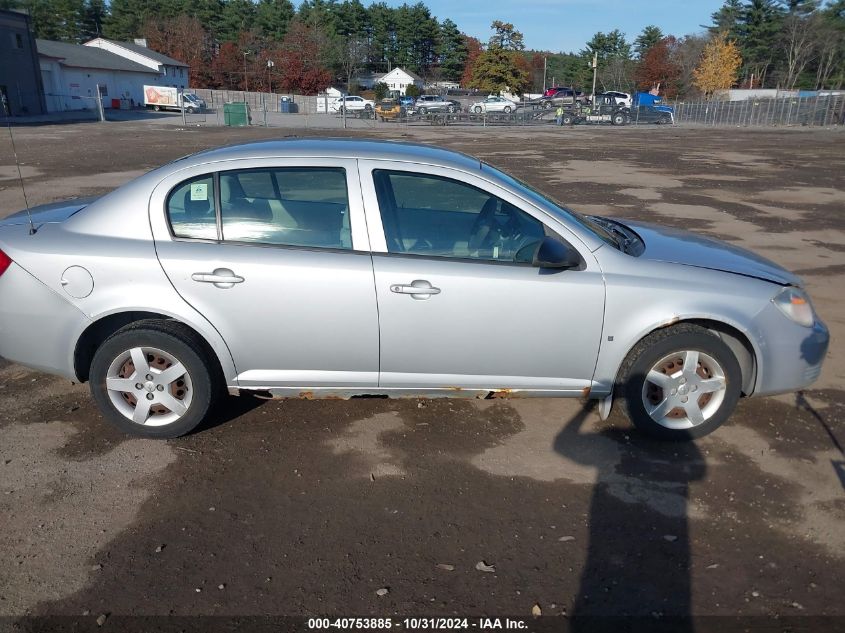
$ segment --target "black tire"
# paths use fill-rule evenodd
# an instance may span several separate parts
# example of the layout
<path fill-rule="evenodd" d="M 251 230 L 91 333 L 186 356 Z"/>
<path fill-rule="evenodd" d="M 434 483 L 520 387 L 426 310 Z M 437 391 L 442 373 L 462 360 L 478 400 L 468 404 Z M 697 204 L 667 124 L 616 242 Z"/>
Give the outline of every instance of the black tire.
<path fill-rule="evenodd" d="M 505 106 L 503 109 L 503 110 L 506 114 L 510 114 L 512 111 L 512 110 L 511 106 Z"/>
<path fill-rule="evenodd" d="M 543 109 L 551 109 L 553 104 L 549 101 L 547 101 L 542 104 Z"/>
<path fill-rule="evenodd" d="M 625 125 L 626 121 L 624 114 L 620 113 L 615 113 L 611 119 L 611 123 L 616 126 L 620 126 Z"/>
<path fill-rule="evenodd" d="M 158 105 L 154 105 L 153 108 L 153 110 L 157 112 L 161 110 L 161 107 Z"/>
<path fill-rule="evenodd" d="M 483 112 L 483 108 L 480 106 L 475 106 L 474 111 L 476 114 L 480 114 Z"/>
<path fill-rule="evenodd" d="M 450 105 L 449 107 L 448 105 L 447 112 L 449 113 L 453 113 L 457 110 L 456 109 L 454 105 Z"/>
<path fill-rule="evenodd" d="M 195 111 L 194 108 L 190 107 L 189 108 L 185 108 L 187 109 L 185 110 L 187 114 L 194 114 Z"/>
<path fill-rule="evenodd" d="M 427 113 L 427 108 L 423 107 L 419 108 L 419 114 L 422 115 L 426 115 Z"/>
<path fill-rule="evenodd" d="M 574 121 L 574 118 L 570 115 L 564 115 L 562 118 L 562 125 L 566 125 L 568 126 L 573 125 Z"/>
<path fill-rule="evenodd" d="M 742 376 L 739 364 L 730 348 L 714 333 L 702 327 L 691 324 L 680 324 L 655 331 L 638 342 L 630 352 L 620 368 L 615 394 L 626 416 L 641 432 L 661 440 L 682 441 L 703 437 L 722 425 L 732 414 L 740 398 Z M 670 428 L 655 421 L 646 410 L 643 393 L 646 374 L 665 357 L 681 350 L 693 350 L 709 355 L 721 366 L 725 380 L 724 395 L 721 403 L 715 411 L 701 423 L 685 429 Z"/>
<path fill-rule="evenodd" d="M 149 438 L 164 439 L 176 438 L 189 433 L 207 418 L 222 390 L 223 379 L 216 362 L 210 355 L 204 342 L 190 329 L 176 322 L 164 320 L 145 320 L 124 327 L 103 342 L 94 355 L 90 370 L 90 388 L 95 401 L 104 417 L 127 434 Z M 113 403 L 106 387 L 106 378 L 111 364 L 128 350 L 138 347 L 152 347 L 166 352 L 182 363 L 190 377 L 192 397 L 186 412 L 173 422 L 157 426 L 149 426 L 136 423 L 126 417 Z"/>

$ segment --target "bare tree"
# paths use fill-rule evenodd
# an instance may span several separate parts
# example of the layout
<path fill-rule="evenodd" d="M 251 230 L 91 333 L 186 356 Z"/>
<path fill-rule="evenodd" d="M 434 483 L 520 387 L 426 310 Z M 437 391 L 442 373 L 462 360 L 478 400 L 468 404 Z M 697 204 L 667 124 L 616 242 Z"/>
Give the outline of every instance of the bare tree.
<path fill-rule="evenodd" d="M 670 48 L 670 60 L 679 69 L 678 80 L 678 88 L 679 94 L 688 97 L 697 91 L 693 79 L 693 73 L 701 58 L 704 48 L 708 41 L 707 37 L 699 35 L 688 35 L 672 44 Z"/>
<path fill-rule="evenodd" d="M 816 89 L 831 88 L 839 88 L 839 86 L 827 85 L 837 66 L 845 53 L 845 33 L 827 24 L 821 24 L 817 30 L 816 45 L 816 54 L 818 59 L 816 77 Z"/>
<path fill-rule="evenodd" d="M 794 88 L 801 74 L 817 54 L 817 44 L 819 32 L 817 17 L 813 15 L 806 17 L 795 14 L 790 14 L 785 18 L 783 28 L 781 32 L 782 43 L 785 55 L 784 82 L 784 88 L 790 90 Z"/>
<path fill-rule="evenodd" d="M 345 78 L 348 93 L 351 89 L 351 81 L 356 72 L 365 66 L 367 60 L 368 44 L 365 39 L 350 35 L 338 39 L 335 51 L 336 58 Z"/>
<path fill-rule="evenodd" d="M 629 90 L 633 83 L 633 79 L 634 63 L 629 59 L 619 56 L 610 58 L 600 67 L 597 78 L 603 90 Z"/>

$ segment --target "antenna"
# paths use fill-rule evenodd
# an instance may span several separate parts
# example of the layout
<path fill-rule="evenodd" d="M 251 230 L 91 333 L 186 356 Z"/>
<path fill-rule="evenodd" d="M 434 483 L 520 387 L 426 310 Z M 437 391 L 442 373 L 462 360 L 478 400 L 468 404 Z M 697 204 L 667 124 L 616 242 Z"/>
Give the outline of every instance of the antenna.
<path fill-rule="evenodd" d="M 24 199 L 25 207 L 30 226 L 29 234 L 34 235 L 37 231 L 33 222 L 26 193 L 19 160 L 17 155 L 16 148 L 12 131 L 10 116 L 7 113 L 7 127 L 11 142 L 14 157 L 21 187 Z"/>

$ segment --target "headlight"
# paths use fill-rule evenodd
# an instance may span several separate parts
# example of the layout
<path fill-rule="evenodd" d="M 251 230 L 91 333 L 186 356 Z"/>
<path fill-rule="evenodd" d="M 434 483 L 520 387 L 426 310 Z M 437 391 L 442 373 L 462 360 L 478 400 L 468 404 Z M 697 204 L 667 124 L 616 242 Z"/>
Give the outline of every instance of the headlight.
<path fill-rule="evenodd" d="M 771 301 L 791 320 L 805 327 L 812 327 L 814 323 L 814 313 L 810 299 L 806 292 L 796 287 L 784 287 Z"/>

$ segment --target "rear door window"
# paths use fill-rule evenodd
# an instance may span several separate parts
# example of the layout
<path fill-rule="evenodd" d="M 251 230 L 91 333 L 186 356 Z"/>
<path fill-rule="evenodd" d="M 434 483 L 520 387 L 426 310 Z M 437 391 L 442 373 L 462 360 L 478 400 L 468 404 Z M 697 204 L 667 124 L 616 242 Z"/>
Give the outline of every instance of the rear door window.
<path fill-rule="evenodd" d="M 342 249 L 352 249 L 352 243 L 345 169 L 340 168 L 294 167 L 220 172 L 220 191 L 222 236 L 224 241 L 256 243 L 274 245 Z"/>

